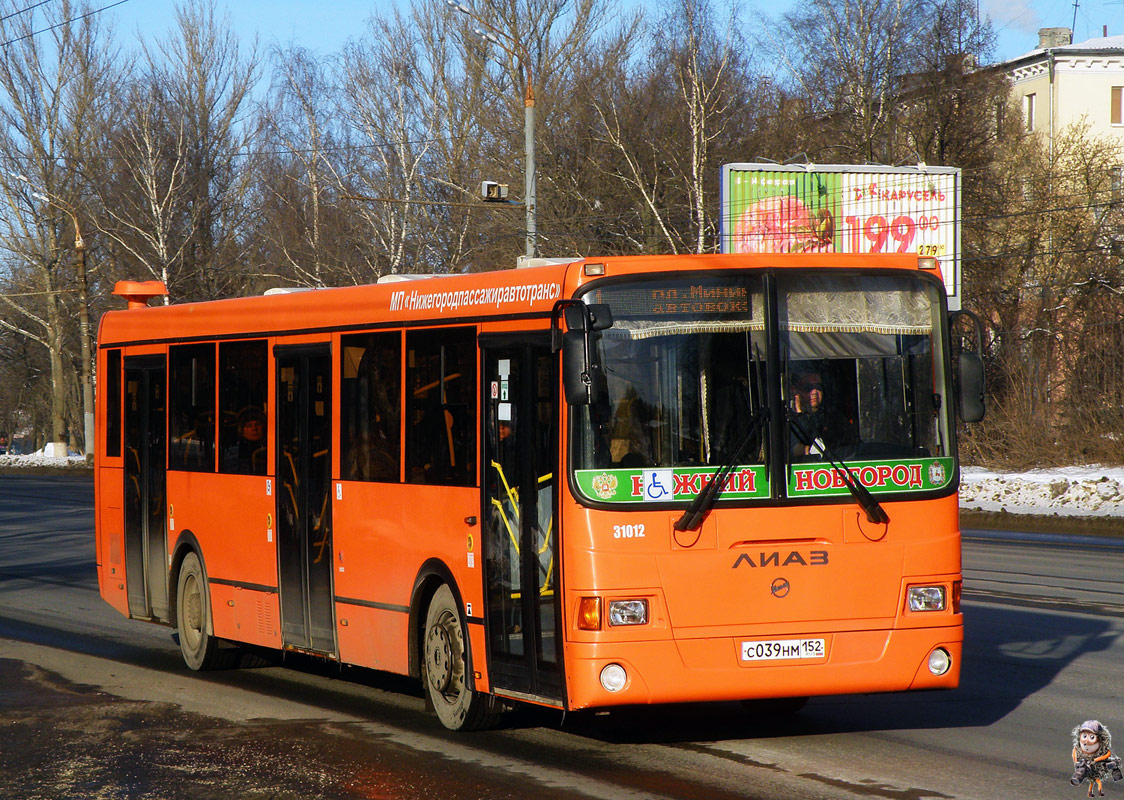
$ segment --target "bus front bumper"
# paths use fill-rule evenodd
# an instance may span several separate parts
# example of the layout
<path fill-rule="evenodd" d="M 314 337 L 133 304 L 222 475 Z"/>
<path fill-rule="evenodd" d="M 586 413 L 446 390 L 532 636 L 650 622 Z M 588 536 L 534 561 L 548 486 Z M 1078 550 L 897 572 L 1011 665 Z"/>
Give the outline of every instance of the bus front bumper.
<path fill-rule="evenodd" d="M 834 632 L 817 636 L 763 637 L 726 637 L 630 642 L 569 643 L 568 681 L 570 709 L 642 704 L 713 701 L 956 688 L 959 682 L 963 635 L 962 625 L 905 629 Z M 808 640 L 809 657 L 793 658 L 774 658 L 746 659 L 746 650 L 767 656 Z M 940 669 L 943 656 L 938 653 L 930 667 L 932 653 L 943 650 L 948 662 L 944 673 L 934 674 L 933 667 Z M 823 655 L 815 655 L 816 639 L 823 639 Z M 624 687 L 612 692 L 602 684 L 614 685 L 614 681 Z"/>

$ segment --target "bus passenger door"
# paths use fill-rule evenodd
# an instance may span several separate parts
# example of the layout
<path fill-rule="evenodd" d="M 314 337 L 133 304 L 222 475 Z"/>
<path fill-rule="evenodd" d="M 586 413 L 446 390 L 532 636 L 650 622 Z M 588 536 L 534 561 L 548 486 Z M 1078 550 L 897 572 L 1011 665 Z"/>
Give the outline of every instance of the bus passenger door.
<path fill-rule="evenodd" d="M 277 400 L 276 407 L 276 495 L 278 568 L 283 642 L 284 646 L 323 653 L 335 653 L 332 568 L 331 501 L 331 350 L 325 345 L 276 347 Z"/>
<path fill-rule="evenodd" d="M 130 617 L 169 619 L 167 541 L 165 517 L 165 425 L 165 356 L 130 357 L 124 360 L 125 387 L 126 391 L 124 417 L 125 448 L 124 529 L 127 592 Z"/>
<path fill-rule="evenodd" d="M 559 549 L 555 518 L 555 482 L 557 478 L 557 410 L 558 377 L 547 337 L 482 336 L 483 358 L 483 500 L 486 626 L 490 677 L 493 689 L 554 702 L 562 700 L 559 589 Z"/>

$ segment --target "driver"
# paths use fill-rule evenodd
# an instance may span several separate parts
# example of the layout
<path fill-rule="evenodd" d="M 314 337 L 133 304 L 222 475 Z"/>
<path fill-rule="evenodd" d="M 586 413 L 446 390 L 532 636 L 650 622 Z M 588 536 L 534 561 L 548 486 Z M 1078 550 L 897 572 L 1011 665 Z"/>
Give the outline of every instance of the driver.
<path fill-rule="evenodd" d="M 824 457 L 825 448 L 833 449 L 852 442 L 852 423 L 835 409 L 829 408 L 821 374 L 814 369 L 794 374 L 790 388 L 790 396 L 793 402 L 793 425 L 798 426 L 804 437 L 799 436 L 795 431 L 790 431 L 790 453 L 793 459 Z"/>

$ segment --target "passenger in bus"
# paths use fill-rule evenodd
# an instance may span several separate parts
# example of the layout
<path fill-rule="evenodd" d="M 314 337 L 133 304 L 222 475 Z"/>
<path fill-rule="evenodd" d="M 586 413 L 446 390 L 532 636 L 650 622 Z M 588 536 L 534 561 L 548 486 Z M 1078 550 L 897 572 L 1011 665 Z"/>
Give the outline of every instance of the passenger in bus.
<path fill-rule="evenodd" d="M 224 463 L 232 471 L 238 474 L 266 474 L 266 423 L 264 414 L 258 409 L 251 407 L 243 411 L 239 416 L 237 424 L 238 442 L 224 454 Z"/>
<path fill-rule="evenodd" d="M 790 429 L 790 454 L 794 460 L 805 460 L 809 458 L 823 458 L 827 449 L 838 455 L 838 448 L 855 443 L 854 423 L 829 402 L 820 372 L 810 370 L 794 374 L 790 389 L 792 424 L 799 428 L 799 432 Z"/>

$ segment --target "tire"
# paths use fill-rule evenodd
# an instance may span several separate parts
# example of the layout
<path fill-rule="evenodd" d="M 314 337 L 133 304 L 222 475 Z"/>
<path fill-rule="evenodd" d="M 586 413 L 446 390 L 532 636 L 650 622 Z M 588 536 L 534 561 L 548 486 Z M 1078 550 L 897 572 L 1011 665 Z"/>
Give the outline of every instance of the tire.
<path fill-rule="evenodd" d="M 220 647 L 220 640 L 207 632 L 210 625 L 210 608 L 205 576 L 198 556 L 193 552 L 187 555 L 182 562 L 178 578 L 176 611 L 179 645 L 185 662 L 190 669 L 200 671 L 232 667 L 240 655 L 238 650 Z"/>
<path fill-rule="evenodd" d="M 427 612 L 423 643 L 423 679 L 428 697 L 441 723 L 450 730 L 461 731 L 479 730 L 494 726 L 499 717 L 499 704 L 494 696 L 481 693 L 472 688 L 466 679 L 467 669 L 464 628 L 458 607 L 448 586 L 443 584 L 432 597 Z"/>

